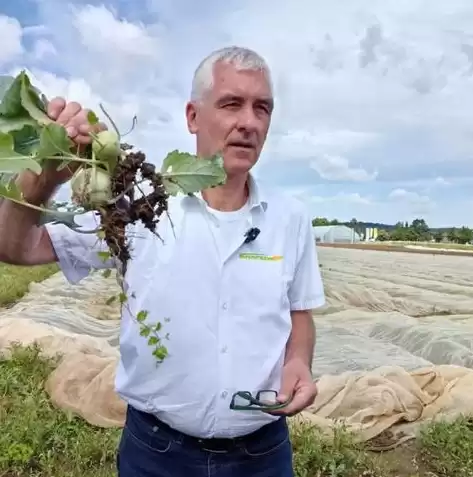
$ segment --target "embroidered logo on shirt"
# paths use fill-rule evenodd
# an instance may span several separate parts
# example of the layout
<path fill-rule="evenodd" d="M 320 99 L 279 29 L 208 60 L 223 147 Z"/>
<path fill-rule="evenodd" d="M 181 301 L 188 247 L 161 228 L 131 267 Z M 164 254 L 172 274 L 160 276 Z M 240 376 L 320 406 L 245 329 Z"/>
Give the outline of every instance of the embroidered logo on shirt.
<path fill-rule="evenodd" d="M 253 253 L 240 253 L 238 258 L 245 260 L 252 260 L 273 261 L 279 261 L 283 259 L 283 256 L 279 255 L 268 255 Z"/>

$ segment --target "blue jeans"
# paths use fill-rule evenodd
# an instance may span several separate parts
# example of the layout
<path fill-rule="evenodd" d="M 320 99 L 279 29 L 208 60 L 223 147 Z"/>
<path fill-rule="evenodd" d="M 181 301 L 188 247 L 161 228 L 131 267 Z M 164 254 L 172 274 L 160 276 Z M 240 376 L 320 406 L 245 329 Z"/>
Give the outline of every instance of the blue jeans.
<path fill-rule="evenodd" d="M 118 450 L 117 465 L 119 477 L 294 477 L 292 462 L 292 449 L 286 420 L 282 418 L 247 436 L 235 439 L 211 439 L 201 442 L 197 439 L 180 433 L 170 428 L 151 415 L 139 411 L 129 406 L 125 425 Z"/>

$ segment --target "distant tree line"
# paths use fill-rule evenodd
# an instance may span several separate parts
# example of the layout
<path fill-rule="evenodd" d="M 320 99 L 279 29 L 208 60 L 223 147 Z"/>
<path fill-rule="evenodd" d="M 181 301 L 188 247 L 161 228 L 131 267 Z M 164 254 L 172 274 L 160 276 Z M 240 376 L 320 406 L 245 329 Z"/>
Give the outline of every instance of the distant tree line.
<path fill-rule="evenodd" d="M 348 222 L 343 222 L 336 219 L 330 219 L 323 217 L 317 217 L 312 220 L 313 226 L 344 225 L 353 229 L 364 238 L 368 228 L 374 228 L 378 229 L 377 241 L 402 241 L 419 242 L 434 241 L 438 243 L 447 242 L 461 244 L 473 243 L 473 229 L 465 226 L 450 228 L 430 228 L 424 219 L 420 218 L 414 219 L 411 223 L 407 222 L 399 222 L 393 225 L 369 222 L 361 222 L 354 218 Z"/>

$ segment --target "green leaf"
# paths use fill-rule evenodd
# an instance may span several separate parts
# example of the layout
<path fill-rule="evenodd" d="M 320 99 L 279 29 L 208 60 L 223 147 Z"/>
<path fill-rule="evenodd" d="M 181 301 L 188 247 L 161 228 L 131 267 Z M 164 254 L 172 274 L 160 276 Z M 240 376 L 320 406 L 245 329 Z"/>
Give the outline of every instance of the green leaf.
<path fill-rule="evenodd" d="M 223 166 L 223 158 L 218 155 L 211 158 L 198 158 L 197 156 L 187 153 L 182 153 L 176 150 L 167 155 L 163 163 L 161 170 L 164 185 L 167 191 L 171 195 L 176 195 L 180 192 L 186 194 L 194 193 L 204 189 L 221 185 L 226 181 L 226 173 Z"/>
<path fill-rule="evenodd" d="M 57 155 L 65 155 L 69 154 L 69 151 L 72 146 L 72 143 L 67 135 L 65 128 L 61 125 L 54 123 L 50 123 L 42 128 L 39 147 L 36 155 L 37 159 L 41 159 Z"/>
<path fill-rule="evenodd" d="M 13 173 L 19 173 L 28 169 L 38 174 L 40 174 L 42 170 L 40 164 L 35 160 L 29 156 L 25 156 L 14 151 L 14 142 L 13 137 L 8 134 L 0 133 L 0 172 Z"/>
<path fill-rule="evenodd" d="M 148 345 L 153 346 L 158 345 L 160 341 L 158 337 L 154 336 L 150 336 L 148 340 Z"/>
<path fill-rule="evenodd" d="M 39 133 L 38 128 L 35 126 L 27 125 L 20 130 L 16 131 L 11 131 L 10 134 L 14 140 L 14 150 L 19 153 L 24 155 L 28 155 L 32 156 L 36 154 L 40 144 Z"/>
<path fill-rule="evenodd" d="M 26 73 L 23 71 L 14 78 L 7 76 L 0 77 L 0 94 L 2 98 L 0 105 L 0 132 L 9 132 L 13 130 L 20 130 L 23 126 L 28 125 L 36 126 L 37 122 L 44 124 L 48 124 L 53 122 L 48 116 L 46 112 L 47 99 L 37 88 L 32 85 L 30 80 Z"/>
<path fill-rule="evenodd" d="M 137 321 L 140 322 L 144 322 L 146 319 L 148 315 L 148 312 L 143 310 L 137 314 Z"/>
<path fill-rule="evenodd" d="M 94 125 L 95 125 L 99 123 L 99 119 L 96 114 L 92 111 L 90 111 L 87 116 L 87 121 L 88 119 L 89 124 Z"/>
<path fill-rule="evenodd" d="M 31 118 L 25 116 L 21 116 L 16 118 L 11 118 L 0 116 L 0 132 L 5 133 L 9 133 L 13 131 L 18 131 L 22 130 L 26 126 L 36 126 L 37 123 Z"/>
<path fill-rule="evenodd" d="M 23 115 L 24 111 L 21 100 L 22 73 L 14 78 L 2 76 L 2 81 L 0 84 L 0 94 L 2 94 L 2 100 L 0 104 L 0 115 L 7 118 L 16 118 Z"/>
<path fill-rule="evenodd" d="M 104 262 L 110 259 L 111 255 L 111 253 L 107 251 L 101 251 L 97 252 L 98 255 Z"/>
<path fill-rule="evenodd" d="M 168 350 L 164 346 L 160 346 L 155 349 L 154 349 L 152 353 L 155 358 L 157 359 L 158 363 L 161 363 L 168 355 Z"/>
<path fill-rule="evenodd" d="M 21 87 L 20 94 L 22 107 L 28 112 L 31 117 L 41 124 L 45 125 L 53 123 L 54 121 L 50 119 L 46 113 L 46 107 L 45 103 L 41 98 L 36 89 L 32 86 L 29 78 L 23 71 L 19 76 L 21 83 Z"/>
<path fill-rule="evenodd" d="M 10 87 L 12 83 L 13 83 L 15 78 L 11 76 L 7 75 L 0 75 L 0 99 L 2 99 L 5 94 Z"/>

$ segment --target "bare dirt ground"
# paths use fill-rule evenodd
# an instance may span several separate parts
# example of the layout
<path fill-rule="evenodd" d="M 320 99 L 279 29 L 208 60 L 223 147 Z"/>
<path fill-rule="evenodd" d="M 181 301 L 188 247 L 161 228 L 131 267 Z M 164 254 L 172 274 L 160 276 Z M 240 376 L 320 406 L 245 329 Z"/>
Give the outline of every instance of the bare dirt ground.
<path fill-rule="evenodd" d="M 462 249 L 438 249 L 434 247 L 417 248 L 413 248 L 403 245 L 397 245 L 377 243 L 362 242 L 364 243 L 357 243 L 353 244 L 347 243 L 321 243 L 317 244 L 318 247 L 329 248 L 338 248 L 347 249 L 366 250 L 388 252 L 399 252 L 419 254 L 439 255 L 456 256 L 473 256 L 473 251 L 469 252 Z"/>

